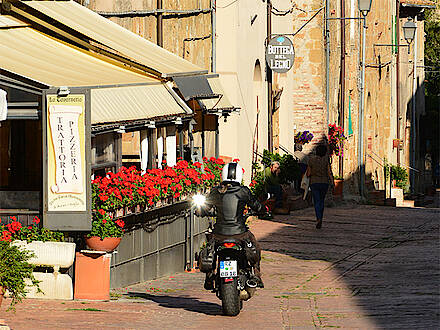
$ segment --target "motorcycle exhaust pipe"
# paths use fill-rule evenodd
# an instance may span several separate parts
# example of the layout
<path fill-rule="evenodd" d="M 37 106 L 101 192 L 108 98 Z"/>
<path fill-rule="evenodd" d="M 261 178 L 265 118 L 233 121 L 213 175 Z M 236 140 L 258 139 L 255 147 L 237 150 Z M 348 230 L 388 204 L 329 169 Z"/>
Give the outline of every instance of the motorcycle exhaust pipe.
<path fill-rule="evenodd" d="M 246 281 L 246 285 L 245 289 L 249 296 L 249 298 L 248 299 L 252 297 L 256 291 L 257 283 L 254 279 L 250 279 Z"/>
<path fill-rule="evenodd" d="M 257 287 L 257 283 L 255 279 L 248 279 L 246 282 L 246 286 L 250 288 L 255 288 Z"/>

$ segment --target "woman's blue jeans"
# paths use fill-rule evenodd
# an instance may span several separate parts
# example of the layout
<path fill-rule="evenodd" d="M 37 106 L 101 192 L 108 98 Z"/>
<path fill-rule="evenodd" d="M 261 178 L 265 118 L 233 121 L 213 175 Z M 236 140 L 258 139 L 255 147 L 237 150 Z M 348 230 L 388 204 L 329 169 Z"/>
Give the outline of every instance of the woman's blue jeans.
<path fill-rule="evenodd" d="M 312 193 L 316 217 L 318 220 L 322 220 L 323 216 L 324 208 L 324 202 L 326 194 L 328 190 L 329 184 L 325 183 L 314 183 L 310 185 L 310 186 Z"/>

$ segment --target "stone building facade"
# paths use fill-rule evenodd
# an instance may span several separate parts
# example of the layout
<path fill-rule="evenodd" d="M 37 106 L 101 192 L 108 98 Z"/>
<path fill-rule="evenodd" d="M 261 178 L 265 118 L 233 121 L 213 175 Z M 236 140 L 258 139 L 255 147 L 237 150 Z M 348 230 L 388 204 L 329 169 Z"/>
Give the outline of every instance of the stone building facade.
<path fill-rule="evenodd" d="M 407 0 L 397 1 L 393 0 L 373 1 L 371 9 L 366 18 L 367 30 L 366 35 L 363 145 L 363 163 L 365 167 L 365 189 L 384 189 L 385 185 L 384 163 L 399 164 L 407 169 L 410 174 L 414 173 L 414 186 L 418 187 L 417 171 L 409 168 L 419 169 L 422 165 L 422 158 L 418 153 L 418 120 L 424 111 L 424 97 L 423 84 L 424 78 L 423 63 L 424 45 L 423 10 L 433 5 L 432 1 Z M 327 133 L 327 124 L 336 124 L 344 127 L 346 138 L 343 157 L 332 157 L 333 173 L 342 175 L 345 180 L 344 188 L 347 194 L 359 194 L 359 167 L 361 163 L 359 159 L 359 101 L 361 82 L 361 68 L 362 22 L 357 0 L 328 0 L 328 7 L 294 39 L 300 44 L 295 66 L 293 109 L 297 130 L 311 130 L 314 134 Z M 403 36 L 402 26 L 408 19 L 417 17 L 417 25 L 416 36 L 408 52 L 407 43 Z M 320 7 L 326 2 L 310 0 L 302 3 L 302 8 L 312 10 Z M 293 21 L 293 31 L 302 23 L 298 16 Z M 399 155 L 398 150 L 392 142 L 396 139 L 401 139 Z M 304 150 L 307 155 L 314 148 L 311 142 Z M 326 59 L 326 47 L 329 47 L 328 63 Z M 350 18 L 341 21 L 341 17 Z M 392 46 L 398 44 L 402 47 Z"/>
<path fill-rule="evenodd" d="M 327 132 L 328 124 L 334 123 L 343 126 L 347 137 L 343 157 L 332 157 L 333 171 L 344 177 L 346 193 L 359 194 L 359 165 L 365 164 L 366 183 L 369 189 L 384 189 L 384 162 L 400 165 L 408 169 L 422 167 L 422 158 L 418 154 L 417 125 L 419 117 L 424 113 L 423 70 L 424 39 L 423 10 L 434 5 L 430 0 L 373 0 L 371 9 L 366 18 L 367 30 L 366 35 L 363 143 L 363 157 L 359 158 L 359 97 L 361 82 L 361 66 L 362 22 L 357 0 L 307 0 L 297 3 L 272 0 L 271 26 L 273 34 L 295 34 L 291 38 L 295 48 L 295 60 L 293 68 L 287 73 L 273 75 L 272 92 L 275 98 L 272 119 L 273 151 L 294 150 L 293 137 L 296 132 L 310 130 L 316 138 L 303 149 L 302 157 L 308 155 Z M 268 148 L 268 99 L 264 52 L 267 33 L 267 2 L 239 1 L 179 0 L 77 0 L 83 4 L 131 30 L 205 69 L 218 72 L 226 93 L 233 103 L 241 108 L 241 113 L 219 123 L 220 155 L 240 158 L 244 167 L 250 169 L 256 153 Z M 417 18 L 417 33 L 408 53 L 402 28 L 408 17 Z M 396 148 L 395 139 L 401 139 L 400 147 Z M 418 172 L 412 171 L 416 185 Z M 355 19 L 339 20 L 342 16 Z M 158 12 L 160 6 L 166 10 Z M 163 40 L 158 40 L 159 33 Z"/>
<path fill-rule="evenodd" d="M 424 93 L 423 89 L 424 73 L 424 39 L 423 10 L 434 5 L 429 1 L 404 0 L 400 1 L 389 0 L 385 1 L 372 1 L 372 7 L 366 18 L 367 29 L 366 38 L 363 143 L 363 162 L 365 166 L 365 181 L 366 189 L 385 189 L 384 163 L 389 163 L 407 168 L 408 173 L 413 174 L 412 184 L 415 189 L 420 188 L 417 174 L 422 165 L 418 152 L 418 124 L 420 115 L 424 113 Z M 342 173 L 348 184 L 346 188 L 347 192 L 357 193 L 359 186 L 359 94 L 361 78 L 361 38 L 362 20 L 346 20 L 345 25 L 341 24 L 340 20 L 329 21 L 330 47 L 330 72 L 329 76 L 330 88 L 329 103 L 330 123 L 343 124 L 348 138 L 345 144 L 345 152 L 342 165 L 339 160 L 333 164 L 334 171 Z M 361 17 L 356 0 L 330 0 L 330 16 Z M 416 19 L 417 28 L 415 37 L 408 52 L 407 42 L 404 38 L 402 27 L 409 18 Z M 343 47 L 341 29 L 345 26 L 345 82 L 341 79 L 341 51 Z M 345 109 L 344 119 L 340 118 L 342 101 Z M 393 142 L 396 138 L 401 140 L 399 149 Z M 341 4 L 345 4 L 345 10 L 341 10 Z M 414 76 L 414 66 L 417 70 Z"/>
<path fill-rule="evenodd" d="M 212 44 L 211 21 L 211 5 L 210 0 L 187 0 L 183 1 L 175 0 L 119 0 L 115 1 L 101 0 L 75 0 L 78 2 L 108 18 L 129 30 L 151 41 L 197 65 L 206 70 L 211 70 L 211 50 Z M 158 25 L 162 26 L 162 33 L 158 32 Z M 158 40 L 158 33 L 162 35 L 162 41 Z"/>

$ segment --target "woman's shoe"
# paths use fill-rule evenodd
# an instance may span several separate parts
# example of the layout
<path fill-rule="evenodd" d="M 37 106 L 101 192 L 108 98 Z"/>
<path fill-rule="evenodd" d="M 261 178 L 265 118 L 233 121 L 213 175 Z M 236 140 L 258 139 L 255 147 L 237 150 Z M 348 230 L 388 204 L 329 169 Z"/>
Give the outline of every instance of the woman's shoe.
<path fill-rule="evenodd" d="M 322 219 L 321 219 L 317 221 L 316 225 L 316 229 L 320 229 L 322 226 Z"/>

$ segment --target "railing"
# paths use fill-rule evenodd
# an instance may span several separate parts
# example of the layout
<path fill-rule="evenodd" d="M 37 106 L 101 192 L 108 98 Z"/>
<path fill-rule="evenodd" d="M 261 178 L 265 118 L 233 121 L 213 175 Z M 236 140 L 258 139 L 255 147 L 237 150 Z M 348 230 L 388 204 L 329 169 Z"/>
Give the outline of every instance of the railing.
<path fill-rule="evenodd" d="M 385 191 L 386 191 L 387 181 L 387 177 L 389 177 L 389 188 L 390 196 L 391 198 L 392 180 L 392 171 L 391 166 L 398 166 L 394 164 L 389 162 L 388 162 L 384 159 L 383 159 L 373 151 L 371 151 L 371 154 L 367 152 L 366 156 L 368 157 L 376 163 L 383 168 L 384 174 L 384 181 Z M 422 174 L 421 171 L 410 166 L 404 164 L 400 164 L 399 166 L 404 167 L 415 172 L 415 174 L 419 176 L 419 178 Z M 387 196 L 385 192 L 385 198 L 386 200 Z M 387 171 L 387 168 L 389 168 L 389 171 Z"/>
<path fill-rule="evenodd" d="M 174 204 L 168 205 L 145 212 L 132 214 L 122 217 L 126 223 L 127 230 L 111 262 L 111 287 L 120 287 L 183 271 L 194 267 L 194 256 L 205 240 L 205 233 L 209 226 L 209 219 L 194 217 L 190 201 L 182 201 Z"/>

